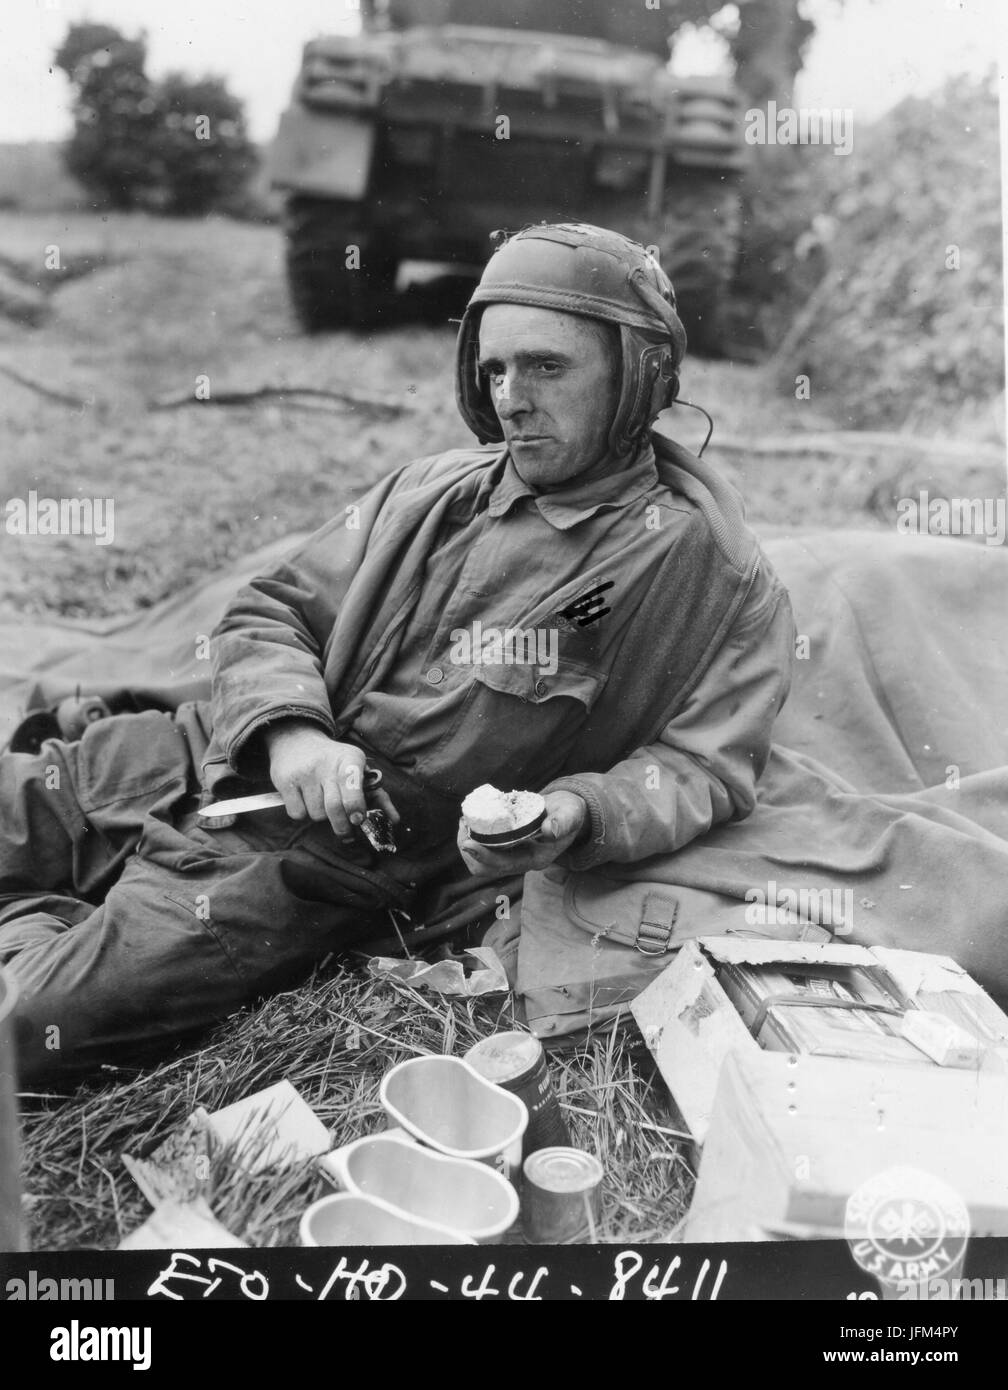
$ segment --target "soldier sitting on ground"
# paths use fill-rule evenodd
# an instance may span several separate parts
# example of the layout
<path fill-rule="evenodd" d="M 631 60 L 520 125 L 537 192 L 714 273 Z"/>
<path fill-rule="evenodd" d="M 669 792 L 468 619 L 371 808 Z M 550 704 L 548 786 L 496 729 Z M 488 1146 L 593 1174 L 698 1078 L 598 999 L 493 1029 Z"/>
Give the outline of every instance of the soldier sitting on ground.
<path fill-rule="evenodd" d="M 680 848 L 713 825 L 749 815 L 790 678 L 793 628 L 787 596 L 744 524 L 737 496 L 707 465 L 650 428 L 676 395 L 685 339 L 668 278 L 642 248 L 615 233 L 582 225 L 538 226 L 513 236 L 492 257 L 462 321 L 455 362 L 459 412 L 482 443 L 401 465 L 287 559 L 240 590 L 214 632 L 211 700 L 97 720 L 76 741 L 48 741 L 38 756 L 6 752 L 0 760 L 0 958 L 21 986 L 21 1078 L 32 1086 L 111 1061 L 139 1059 L 261 997 L 299 983 L 331 952 L 388 934 L 388 908 L 427 922 L 432 895 L 450 903 L 477 887 L 491 905 L 497 887 L 557 862 L 573 869 L 636 861 Z M 541 792 L 547 816 L 535 839 L 507 850 L 475 843 L 459 813 L 463 797 L 482 783 Z M 274 787 L 285 804 L 217 825 L 199 819 L 200 802 Z M 547 636 L 516 651 L 466 650 L 458 635 L 491 629 Z M 398 852 L 376 851 L 359 827 L 375 808 L 389 816 Z"/>

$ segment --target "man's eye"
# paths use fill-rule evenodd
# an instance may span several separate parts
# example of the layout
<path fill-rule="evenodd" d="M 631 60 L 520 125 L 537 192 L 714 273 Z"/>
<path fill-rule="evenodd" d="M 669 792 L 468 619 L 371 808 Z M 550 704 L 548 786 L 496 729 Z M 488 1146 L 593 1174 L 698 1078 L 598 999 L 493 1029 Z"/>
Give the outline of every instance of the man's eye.
<path fill-rule="evenodd" d="M 553 361 L 546 361 L 538 364 L 540 371 L 549 375 L 554 374 L 562 370 L 561 364 Z"/>

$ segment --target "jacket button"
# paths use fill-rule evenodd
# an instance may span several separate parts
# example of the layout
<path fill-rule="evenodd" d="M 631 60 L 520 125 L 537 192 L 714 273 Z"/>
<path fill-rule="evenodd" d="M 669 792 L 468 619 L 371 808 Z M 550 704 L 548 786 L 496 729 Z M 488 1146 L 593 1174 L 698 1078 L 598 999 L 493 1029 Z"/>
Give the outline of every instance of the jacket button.
<path fill-rule="evenodd" d="M 441 667 L 434 666 L 427 673 L 426 678 L 429 683 L 433 685 L 439 684 L 444 678 L 444 673 Z"/>
<path fill-rule="evenodd" d="M 547 682 L 544 679 L 540 678 L 536 680 L 534 687 L 534 691 L 536 695 L 542 697 L 547 692 L 548 688 Z"/>

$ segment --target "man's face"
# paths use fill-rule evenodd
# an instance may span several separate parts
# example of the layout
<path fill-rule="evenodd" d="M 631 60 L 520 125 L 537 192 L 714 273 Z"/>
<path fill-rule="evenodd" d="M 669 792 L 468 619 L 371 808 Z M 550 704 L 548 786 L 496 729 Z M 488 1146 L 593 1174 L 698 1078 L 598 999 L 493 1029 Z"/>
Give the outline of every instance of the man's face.
<path fill-rule="evenodd" d="M 614 334 L 602 323 L 548 309 L 495 303 L 484 310 L 479 329 L 479 362 L 517 472 L 525 482 L 543 491 L 557 489 L 603 460 L 622 381 Z"/>

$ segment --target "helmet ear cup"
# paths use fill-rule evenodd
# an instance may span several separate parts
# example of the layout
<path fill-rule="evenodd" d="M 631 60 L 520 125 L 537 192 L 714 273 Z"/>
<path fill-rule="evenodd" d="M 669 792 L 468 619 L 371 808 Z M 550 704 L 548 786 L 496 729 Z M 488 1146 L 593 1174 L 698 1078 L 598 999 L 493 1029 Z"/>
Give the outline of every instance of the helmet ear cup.
<path fill-rule="evenodd" d="M 653 333 L 647 333 L 623 325 L 621 330 L 623 390 L 610 433 L 610 447 L 617 456 L 638 443 L 656 417 L 674 401 L 679 392 L 678 358 L 675 345 Z"/>
<path fill-rule="evenodd" d="M 479 369 L 479 326 L 483 305 L 467 307 L 461 323 L 456 345 L 456 362 L 455 381 L 457 406 L 464 421 L 477 437 L 480 443 L 501 442 L 504 436 L 490 398 L 488 386 Z"/>
<path fill-rule="evenodd" d="M 680 379 L 678 371 L 674 366 L 674 355 L 670 352 L 662 364 L 660 375 L 667 386 L 667 399 L 665 403 L 660 409 L 664 409 L 678 399 L 680 391 Z"/>

